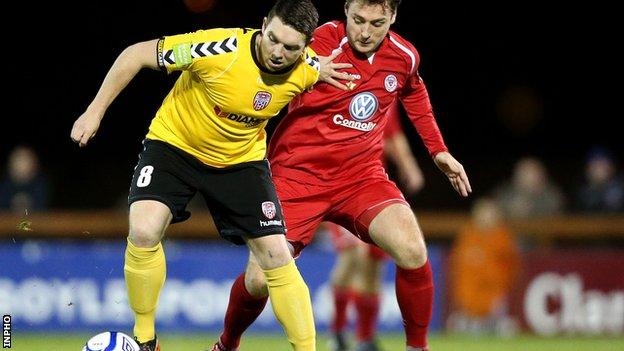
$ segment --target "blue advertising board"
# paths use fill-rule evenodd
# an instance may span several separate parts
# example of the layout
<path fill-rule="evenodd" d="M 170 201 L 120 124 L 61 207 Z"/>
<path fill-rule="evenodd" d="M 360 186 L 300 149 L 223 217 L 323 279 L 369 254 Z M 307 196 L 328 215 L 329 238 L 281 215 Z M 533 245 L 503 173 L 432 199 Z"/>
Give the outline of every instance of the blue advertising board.
<path fill-rule="evenodd" d="M 124 242 L 96 241 L 26 241 L 0 243 L 0 312 L 12 315 L 15 330 L 38 331 L 90 331 L 103 329 L 118 330 L 131 330 L 133 317 L 128 305 L 123 274 Z M 244 269 L 248 256 L 246 248 L 221 243 L 166 241 L 165 248 L 167 263 L 167 279 L 160 298 L 157 321 L 157 330 L 217 332 L 221 330 L 232 282 Z M 311 290 L 317 329 L 326 330 L 333 311 L 331 288 L 328 281 L 330 271 L 335 259 L 335 253 L 320 248 L 308 247 L 296 262 Z M 403 326 L 394 291 L 394 266 L 389 261 L 384 279 L 379 330 L 400 332 Z M 436 283 L 436 301 L 431 329 L 439 329 L 442 325 L 440 304 L 443 300 L 442 250 L 431 246 L 429 252 Z M 256 331 L 278 331 L 282 329 L 273 316 L 271 308 L 267 307 L 252 328 Z"/>

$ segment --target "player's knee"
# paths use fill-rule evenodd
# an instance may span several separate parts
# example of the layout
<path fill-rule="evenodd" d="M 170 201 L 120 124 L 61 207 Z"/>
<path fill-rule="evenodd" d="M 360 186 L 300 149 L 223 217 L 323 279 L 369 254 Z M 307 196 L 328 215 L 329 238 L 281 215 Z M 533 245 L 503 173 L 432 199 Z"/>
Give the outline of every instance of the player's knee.
<path fill-rule="evenodd" d="M 265 269 L 273 269 L 277 268 L 282 267 L 290 263 L 293 259 L 292 255 L 288 249 L 279 250 L 279 248 L 275 248 L 275 249 L 264 252 L 254 253 L 257 257 L 260 268 Z"/>
<path fill-rule="evenodd" d="M 403 268 L 410 269 L 418 268 L 422 266 L 426 263 L 427 259 L 427 250 L 424 241 L 420 240 L 410 240 L 409 242 L 402 246 L 398 249 L 394 258 L 397 264 L 398 265 Z"/>
<path fill-rule="evenodd" d="M 156 246 L 160 240 L 160 229 L 150 225 L 147 223 L 135 223 L 130 225 L 129 236 L 130 240 L 135 246 L 147 248 Z"/>

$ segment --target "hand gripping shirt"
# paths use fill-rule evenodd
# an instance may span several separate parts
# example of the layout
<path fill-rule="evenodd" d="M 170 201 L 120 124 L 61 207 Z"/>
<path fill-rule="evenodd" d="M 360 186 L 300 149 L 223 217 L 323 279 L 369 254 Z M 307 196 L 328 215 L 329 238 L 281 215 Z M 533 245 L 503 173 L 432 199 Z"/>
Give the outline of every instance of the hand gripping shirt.
<path fill-rule="evenodd" d="M 268 119 L 276 115 L 294 97 L 312 86 L 318 80 L 320 64 L 313 50 L 307 48 L 294 64 L 279 72 L 270 72 L 259 63 L 254 47 L 256 36 L 261 34 L 259 30 L 237 28 L 229 29 L 221 28 L 165 37 L 158 44 L 158 63 L 165 72 L 182 71 L 174 86 L 164 100 L 149 128 L 147 139 L 164 141 L 192 155 L 207 165 L 220 168 L 245 162 L 261 160 L 266 156 L 266 133 L 264 129 Z"/>

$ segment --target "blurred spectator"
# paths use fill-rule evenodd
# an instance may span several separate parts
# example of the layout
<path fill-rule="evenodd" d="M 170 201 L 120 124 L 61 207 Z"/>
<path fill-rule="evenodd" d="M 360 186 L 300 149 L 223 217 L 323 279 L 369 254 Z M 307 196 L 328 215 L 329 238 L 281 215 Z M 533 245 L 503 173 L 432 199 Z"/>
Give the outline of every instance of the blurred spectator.
<path fill-rule="evenodd" d="M 578 191 L 577 198 L 577 208 L 581 211 L 589 213 L 615 213 L 624 211 L 624 181 L 621 176 L 617 174 L 616 164 L 613 156 L 608 150 L 601 148 L 594 148 L 588 155 L 585 167 L 585 182 Z"/>
<path fill-rule="evenodd" d="M 519 159 L 514 168 L 514 172 L 511 181 L 497 189 L 496 194 L 496 199 L 506 218 L 515 219 L 521 219 L 533 217 L 546 216 L 560 213 L 563 209 L 563 205 L 564 199 L 562 193 L 558 187 L 550 182 L 548 175 L 544 166 L 541 161 L 536 158 L 530 157 Z"/>
<path fill-rule="evenodd" d="M 399 115 L 389 116 L 384 136 L 384 157 L 394 165 L 401 188 L 407 195 L 412 195 L 421 190 L 424 186 L 425 180 L 421 169 L 411 150 L 408 139 L 402 130 L 400 124 Z M 394 109 L 398 108 L 396 103 Z"/>
<path fill-rule="evenodd" d="M 509 330 L 510 320 L 507 314 L 507 297 L 510 292 L 519 269 L 519 249 L 514 236 L 504 223 L 500 209 L 493 199 L 479 199 L 473 206 L 470 223 L 463 228 L 458 235 L 450 254 L 450 280 L 451 312 L 448 325 L 451 330 L 465 332 L 480 332 Z"/>
<path fill-rule="evenodd" d="M 21 145 L 14 148 L 9 155 L 7 166 L 7 172 L 0 183 L 0 210 L 10 210 L 13 212 L 23 214 L 28 211 L 35 210 L 41 210 L 47 208 L 48 200 L 48 183 L 46 178 L 40 171 L 38 157 L 33 149 L 27 146 Z"/>

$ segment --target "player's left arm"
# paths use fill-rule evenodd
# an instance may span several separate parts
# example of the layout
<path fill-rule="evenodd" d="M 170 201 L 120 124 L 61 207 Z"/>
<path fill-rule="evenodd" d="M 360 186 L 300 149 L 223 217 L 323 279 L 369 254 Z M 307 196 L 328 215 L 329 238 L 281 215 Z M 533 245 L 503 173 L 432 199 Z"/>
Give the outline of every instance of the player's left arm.
<path fill-rule="evenodd" d="M 94 137 L 98 130 L 102 119 L 108 107 L 119 94 L 137 74 L 143 68 L 158 69 L 158 63 L 155 55 L 158 39 L 141 42 L 132 45 L 128 47 L 118 56 L 105 77 L 96 95 L 84 113 L 75 120 L 70 135 L 71 139 L 81 147 L 86 146 L 90 139 Z"/>
<path fill-rule="evenodd" d="M 461 196 L 466 197 L 472 192 L 471 186 L 466 172 L 462 164 L 455 159 L 449 152 L 446 146 L 434 116 L 428 93 L 425 85 L 422 79 L 419 75 L 415 66 L 399 97 L 408 115 L 425 144 L 437 167 L 447 176 L 453 187 Z"/>

